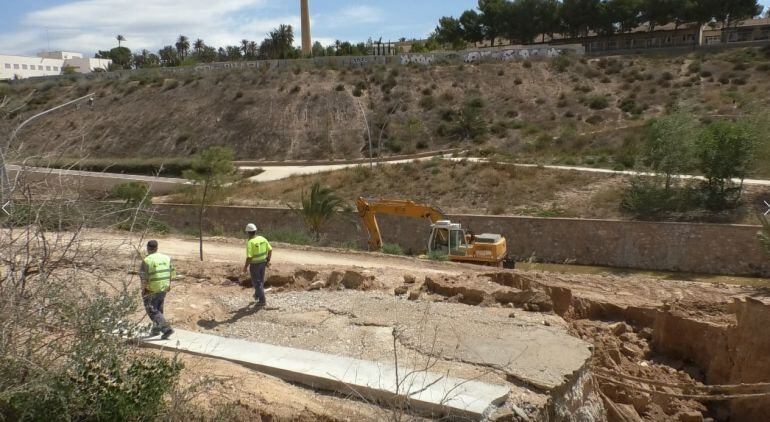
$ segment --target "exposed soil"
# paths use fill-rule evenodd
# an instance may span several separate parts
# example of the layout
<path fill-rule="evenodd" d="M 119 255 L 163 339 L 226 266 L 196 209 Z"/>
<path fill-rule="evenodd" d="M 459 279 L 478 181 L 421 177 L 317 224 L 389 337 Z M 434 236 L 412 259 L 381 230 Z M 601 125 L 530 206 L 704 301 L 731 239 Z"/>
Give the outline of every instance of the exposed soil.
<path fill-rule="evenodd" d="M 223 239 L 208 263 L 194 262 L 195 243 L 171 238 L 161 242 L 172 250 L 183 278 L 177 282 L 168 302 L 169 315 L 178 327 L 387 362 L 395 351 L 414 365 L 435 358 L 434 366 L 491 382 L 516 381 L 531 385 L 527 390 L 512 387 L 514 392 L 500 412 L 521 412 L 535 420 L 558 420 L 559 406 L 549 406 L 542 392 L 549 390 L 519 368 L 479 361 L 467 344 L 493 344 L 495 337 L 505 338 L 504 327 L 509 324 L 536 324 L 555 331 L 564 330 L 594 345 L 588 384 L 598 386 L 609 420 L 621 420 L 618 415 L 650 421 L 691 420 L 708 417 L 721 421 L 752 421 L 768 410 L 768 402 L 758 399 L 708 402 L 680 397 L 707 385 L 770 382 L 770 367 L 761 364 L 770 339 L 763 327 L 770 322 L 770 309 L 764 289 L 631 276 L 568 275 L 534 271 L 492 271 L 476 267 L 370 255 L 281 247 L 281 253 L 294 258 L 309 257 L 311 264 L 285 259 L 275 261 L 268 275 L 270 309 L 259 313 L 247 310 L 253 291 L 244 285 L 235 243 Z M 186 377 L 204 373 L 237 374 L 237 381 L 216 386 L 226 396 L 238 397 L 239 403 L 263 415 L 302 419 L 310 416 L 327 420 L 345 420 L 350 412 L 389 417 L 389 410 L 345 398 L 328 397 L 225 363 L 196 358 L 206 369 L 191 366 Z M 435 341 L 452 337 L 434 331 L 450 325 L 460 342 Z M 325 266 L 314 261 L 327 254 L 343 261 Z M 437 321 L 428 331 L 408 328 L 432 326 L 408 321 Z M 112 234 L 98 233 L 101 240 L 119 239 Z M 359 266 L 345 265 L 354 260 Z"/>

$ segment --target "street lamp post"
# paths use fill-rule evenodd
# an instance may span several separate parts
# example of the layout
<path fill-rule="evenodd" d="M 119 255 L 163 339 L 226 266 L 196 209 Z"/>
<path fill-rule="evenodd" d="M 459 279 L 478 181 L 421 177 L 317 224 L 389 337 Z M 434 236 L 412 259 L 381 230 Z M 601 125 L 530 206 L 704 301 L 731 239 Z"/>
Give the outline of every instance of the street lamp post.
<path fill-rule="evenodd" d="M 361 111 L 367 131 L 368 138 L 369 154 L 370 168 L 373 168 L 373 152 L 371 135 L 371 131 L 366 114 L 366 112 L 363 106 L 359 100 L 357 100 L 359 107 Z"/>
<path fill-rule="evenodd" d="M 87 99 L 92 99 L 96 94 L 92 93 L 87 95 L 65 103 L 34 115 L 24 121 L 12 132 L 6 145 L 0 145 L 0 182 L 2 185 L 0 189 L 0 208 L 5 214 L 9 214 L 8 210 L 12 207 L 12 189 L 9 179 L 6 158 L 6 153 L 9 149 L 19 133 L 23 128 L 34 120 L 38 118 L 60 109 Z"/>

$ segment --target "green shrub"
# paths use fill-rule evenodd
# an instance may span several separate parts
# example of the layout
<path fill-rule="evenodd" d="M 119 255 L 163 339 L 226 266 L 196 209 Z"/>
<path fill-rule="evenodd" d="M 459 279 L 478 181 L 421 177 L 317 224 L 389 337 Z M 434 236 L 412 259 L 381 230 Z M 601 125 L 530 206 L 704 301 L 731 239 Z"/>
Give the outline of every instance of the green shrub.
<path fill-rule="evenodd" d="M 701 70 L 701 63 L 698 61 L 692 61 L 688 66 L 688 73 L 692 74 L 696 74 L 700 72 Z"/>
<path fill-rule="evenodd" d="M 399 245 L 398 244 L 394 244 L 384 243 L 381 249 L 383 253 L 391 255 L 396 255 L 401 256 L 405 255 L 403 248 Z"/>
<path fill-rule="evenodd" d="M 623 111 L 635 115 L 639 115 L 643 113 L 646 107 L 637 103 L 635 99 L 631 98 L 625 98 L 620 102 L 619 108 Z"/>
<path fill-rule="evenodd" d="M 422 97 L 419 102 L 420 107 L 421 107 L 425 110 L 430 110 L 434 108 L 436 104 L 436 102 L 435 98 L 431 95 L 427 95 L 427 96 Z"/>
<path fill-rule="evenodd" d="M 434 261 L 447 261 L 449 260 L 449 256 L 447 254 L 437 251 L 430 251 L 427 256 L 428 259 Z"/>
<path fill-rule="evenodd" d="M 598 110 L 606 109 L 609 105 L 609 101 L 607 97 L 603 95 L 593 95 L 586 98 L 586 103 L 591 109 Z"/>
<path fill-rule="evenodd" d="M 313 239 L 305 232 L 287 228 L 283 228 L 279 229 L 270 229 L 263 231 L 263 235 L 272 242 L 276 242 L 297 245 L 309 245 L 313 244 Z"/>
<path fill-rule="evenodd" d="M 744 71 L 750 69 L 750 65 L 744 62 L 739 62 L 734 64 L 734 68 L 733 69 L 737 71 Z"/>
<path fill-rule="evenodd" d="M 110 197 L 123 200 L 130 205 L 137 205 L 145 203 L 151 203 L 152 199 L 148 184 L 143 182 L 128 182 L 115 186 L 111 191 Z"/>
<path fill-rule="evenodd" d="M 58 169 L 67 169 L 96 172 L 104 172 L 124 174 L 129 174 L 153 176 L 158 175 L 166 177 L 181 177 L 184 171 L 190 168 L 192 164 L 192 160 L 187 158 L 176 158 L 168 159 L 146 158 L 114 159 L 64 159 L 44 160 L 34 161 L 34 165 L 42 167 L 46 167 Z M 186 135 L 181 135 L 179 139 L 187 140 Z"/>
<path fill-rule="evenodd" d="M 338 84 L 335 88 L 335 90 L 339 92 L 344 91 L 345 91 L 345 86 L 342 84 Z"/>
<path fill-rule="evenodd" d="M 586 123 L 593 125 L 597 125 L 605 120 L 604 119 L 604 118 L 598 115 L 592 115 L 585 120 Z"/>
<path fill-rule="evenodd" d="M 587 85 L 576 85 L 573 89 L 577 92 L 588 93 L 592 91 L 593 89 L 591 86 Z"/>
<path fill-rule="evenodd" d="M 296 94 L 300 92 L 301 91 L 301 87 L 299 85 L 295 85 L 289 92 L 291 94 Z"/>
<path fill-rule="evenodd" d="M 707 180 L 705 188 L 707 192 L 707 205 L 710 209 L 719 210 L 730 206 L 740 198 L 741 191 L 739 186 L 736 192 L 733 188 L 733 179 L 743 180 L 750 174 L 757 145 L 757 132 L 746 123 L 735 123 L 727 121 L 717 121 L 707 126 L 705 130 L 700 133 L 695 142 L 695 153 L 698 168 Z"/>
<path fill-rule="evenodd" d="M 461 110 L 457 112 L 450 128 L 450 134 L 461 140 L 467 140 L 480 141 L 488 131 L 487 124 L 483 117 L 483 112 L 482 108 L 478 107 L 479 103 L 471 101 Z"/>
<path fill-rule="evenodd" d="M 558 72 L 565 72 L 569 68 L 571 64 L 571 60 L 568 56 L 564 54 L 560 54 L 560 55 L 553 58 L 551 62 L 551 67 Z"/>
<path fill-rule="evenodd" d="M 354 97 L 360 97 L 363 95 L 363 91 L 360 88 L 356 87 L 355 87 L 352 92 L 352 93 Z"/>
<path fill-rule="evenodd" d="M 480 97 L 476 97 L 467 102 L 467 106 L 473 108 L 479 109 L 483 109 L 485 106 L 484 100 Z"/>
<path fill-rule="evenodd" d="M 505 137 L 508 133 L 508 128 L 506 124 L 504 122 L 498 121 L 493 124 L 490 129 L 493 134 L 499 137 Z"/>
<path fill-rule="evenodd" d="M 742 77 L 737 77 L 731 80 L 731 83 L 734 85 L 746 85 L 747 81 L 747 78 L 744 76 L 740 76 Z"/>
<path fill-rule="evenodd" d="M 638 178 L 633 180 L 621 199 L 621 208 L 639 218 L 656 218 L 674 212 L 685 212 L 698 208 L 700 201 L 698 191 L 690 188 L 680 188 L 666 189 L 659 181 L 652 178 Z"/>

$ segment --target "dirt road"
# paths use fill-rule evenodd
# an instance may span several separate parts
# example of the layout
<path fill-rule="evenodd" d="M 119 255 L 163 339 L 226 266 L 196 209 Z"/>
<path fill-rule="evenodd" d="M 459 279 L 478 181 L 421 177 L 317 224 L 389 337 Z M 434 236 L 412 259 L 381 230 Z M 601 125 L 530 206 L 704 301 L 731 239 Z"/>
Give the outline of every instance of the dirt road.
<path fill-rule="evenodd" d="M 460 264 L 431 262 L 414 258 L 389 256 L 384 254 L 364 253 L 353 251 L 343 251 L 331 249 L 307 248 L 283 244 L 274 244 L 273 263 L 278 264 L 341 267 L 356 267 L 369 269 L 409 271 L 422 273 L 458 274 L 465 270 L 478 268 Z M 234 239 L 216 238 L 204 238 L 204 256 L 207 262 L 226 263 L 242 265 L 245 255 L 244 243 Z M 199 244 L 197 239 L 176 237 L 158 237 L 161 251 L 179 259 L 196 260 L 199 256 Z M 144 243 L 138 237 L 128 238 L 124 232 L 91 231 L 84 235 L 86 239 L 118 248 L 119 252 L 128 253 L 136 246 L 143 249 L 140 244 Z"/>

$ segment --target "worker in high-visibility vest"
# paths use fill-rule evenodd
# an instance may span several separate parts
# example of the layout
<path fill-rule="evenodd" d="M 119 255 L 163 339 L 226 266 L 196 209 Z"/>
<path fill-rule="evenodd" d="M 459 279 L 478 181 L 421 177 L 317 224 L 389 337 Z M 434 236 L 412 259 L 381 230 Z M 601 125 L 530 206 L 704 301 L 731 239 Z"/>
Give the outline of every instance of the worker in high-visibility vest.
<path fill-rule="evenodd" d="M 155 336 L 162 333 L 162 340 L 167 340 L 174 332 L 164 317 L 164 303 L 167 293 L 171 287 L 171 280 L 176 277 L 176 272 L 171 261 L 170 257 L 158 252 L 158 242 L 155 240 L 150 240 L 147 244 L 147 251 L 148 255 L 143 259 L 139 273 L 142 286 L 142 293 L 144 306 L 149 317 L 153 324 L 151 335 Z"/>
<path fill-rule="evenodd" d="M 248 224 L 245 230 L 249 237 L 246 247 L 246 260 L 243 271 L 250 274 L 252 284 L 255 289 L 255 293 L 254 297 L 257 302 L 257 307 L 266 307 L 266 302 L 264 284 L 265 270 L 270 264 L 272 256 L 272 248 L 267 239 L 262 236 L 257 235 L 257 227 L 253 224 Z"/>

